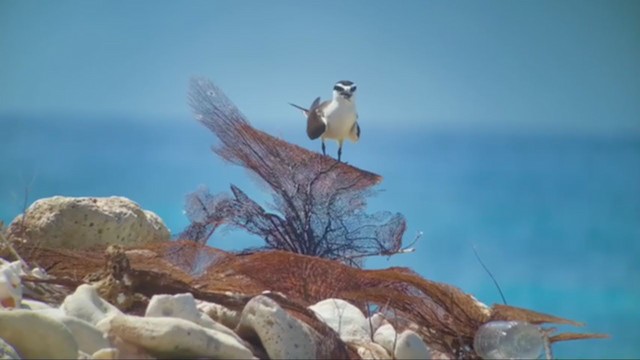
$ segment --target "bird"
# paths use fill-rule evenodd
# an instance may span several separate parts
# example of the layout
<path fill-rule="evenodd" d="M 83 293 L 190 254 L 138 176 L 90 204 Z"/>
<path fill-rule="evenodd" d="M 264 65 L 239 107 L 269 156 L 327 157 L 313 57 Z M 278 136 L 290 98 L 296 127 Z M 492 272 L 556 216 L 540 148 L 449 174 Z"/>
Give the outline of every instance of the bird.
<path fill-rule="evenodd" d="M 358 115 L 355 100 L 355 94 L 357 87 L 354 82 L 347 80 L 341 80 L 336 82 L 333 88 L 333 99 L 321 102 L 320 96 L 316 98 L 308 109 L 292 103 L 290 105 L 302 111 L 307 120 L 307 134 L 311 141 L 321 137 L 322 148 L 322 152 L 326 157 L 325 139 L 331 139 L 335 140 L 339 143 L 338 154 L 338 161 L 341 162 L 342 149 L 344 140 L 348 139 L 355 143 L 359 140 L 361 131 L 358 122 Z"/>

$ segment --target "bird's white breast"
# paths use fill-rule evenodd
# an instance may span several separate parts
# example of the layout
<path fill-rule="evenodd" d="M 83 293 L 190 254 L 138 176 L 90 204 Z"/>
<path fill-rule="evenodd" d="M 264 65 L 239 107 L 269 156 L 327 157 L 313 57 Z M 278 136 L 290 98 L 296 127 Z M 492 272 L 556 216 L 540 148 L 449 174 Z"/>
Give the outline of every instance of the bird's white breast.
<path fill-rule="evenodd" d="M 324 118 L 327 124 L 327 128 L 323 136 L 325 138 L 340 140 L 347 137 L 357 118 L 357 114 L 355 104 L 350 101 L 342 101 L 334 100 L 324 109 Z"/>

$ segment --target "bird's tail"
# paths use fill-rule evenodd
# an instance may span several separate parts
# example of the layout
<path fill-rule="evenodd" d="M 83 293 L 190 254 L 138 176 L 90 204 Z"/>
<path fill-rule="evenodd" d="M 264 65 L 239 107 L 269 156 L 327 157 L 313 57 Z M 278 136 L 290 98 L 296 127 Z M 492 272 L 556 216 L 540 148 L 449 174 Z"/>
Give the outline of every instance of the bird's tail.
<path fill-rule="evenodd" d="M 306 116 L 307 116 L 309 112 L 309 109 L 304 108 L 298 105 L 291 103 L 288 104 L 302 111 L 305 117 Z"/>

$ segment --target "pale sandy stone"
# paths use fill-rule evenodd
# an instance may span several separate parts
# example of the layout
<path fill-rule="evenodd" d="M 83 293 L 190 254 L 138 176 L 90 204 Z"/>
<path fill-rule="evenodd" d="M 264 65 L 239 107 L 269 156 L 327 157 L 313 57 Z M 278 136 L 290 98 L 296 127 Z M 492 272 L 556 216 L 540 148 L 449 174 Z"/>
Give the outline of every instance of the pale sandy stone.
<path fill-rule="evenodd" d="M 342 299 L 329 298 L 321 301 L 309 307 L 309 309 L 313 310 L 317 317 L 338 333 L 343 341 L 365 341 L 370 340 L 370 330 L 369 323 L 361 311 L 357 307 Z"/>
<path fill-rule="evenodd" d="M 0 310 L 0 337 L 14 348 L 20 357 L 26 359 L 74 359 L 78 357 L 78 346 L 76 341 L 72 334 L 65 325 L 43 314 L 37 312 L 26 310 Z"/>
<path fill-rule="evenodd" d="M 99 245 L 119 244 L 124 245 L 135 245 L 159 241 L 168 241 L 170 237 L 170 232 L 159 217 L 151 212 L 142 209 L 138 204 L 124 197 L 109 197 L 105 198 L 83 197 L 68 197 L 56 196 L 38 200 L 28 208 L 23 222 L 21 215 L 16 218 L 9 227 L 9 232 L 24 236 L 27 240 L 48 246 L 55 247 L 76 249 Z M 20 230 L 24 224 L 24 233 Z"/>
<path fill-rule="evenodd" d="M 66 315 L 73 316 L 83 320 L 93 325 L 95 325 L 101 320 L 109 315 L 120 314 L 121 311 L 103 299 L 98 294 L 94 286 L 84 284 L 79 286 L 73 294 L 67 296 L 60 307 L 64 311 Z"/>
<path fill-rule="evenodd" d="M 242 336 L 257 336 L 271 359 L 317 359 L 317 349 L 316 342 L 319 337 L 309 326 L 292 317 L 273 300 L 266 296 L 260 295 L 251 299 L 245 306 L 242 312 L 241 319 L 236 332 Z"/>
<path fill-rule="evenodd" d="M 188 358 L 199 357 L 233 359 L 249 359 L 254 358 L 252 353 L 243 343 L 239 342 L 236 338 L 225 333 L 205 328 L 194 323 L 180 318 L 158 317 L 142 317 L 118 314 L 104 319 L 96 326 L 110 336 L 117 337 L 128 343 L 141 347 L 153 356 L 162 357 L 173 357 Z"/>

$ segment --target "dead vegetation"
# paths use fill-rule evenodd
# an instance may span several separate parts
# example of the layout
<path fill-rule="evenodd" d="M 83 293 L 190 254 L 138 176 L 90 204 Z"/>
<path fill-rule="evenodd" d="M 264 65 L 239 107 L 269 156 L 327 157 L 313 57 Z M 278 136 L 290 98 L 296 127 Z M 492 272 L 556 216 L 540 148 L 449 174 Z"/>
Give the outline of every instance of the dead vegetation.
<path fill-rule="evenodd" d="M 334 358 L 355 358 L 353 351 L 330 329 L 316 318 L 306 307 L 325 298 L 342 298 L 359 306 L 365 311 L 365 305 L 375 305 L 391 318 L 399 329 L 410 328 L 419 333 L 430 347 L 439 354 L 453 358 L 477 358 L 472 346 L 474 333 L 482 324 L 492 320 L 519 320 L 537 324 L 558 324 L 583 325 L 573 321 L 512 306 L 498 305 L 486 308 L 469 295 L 452 286 L 427 280 L 407 268 L 393 268 L 382 270 L 362 270 L 336 261 L 282 251 L 267 251 L 245 255 L 236 255 L 189 241 L 176 241 L 150 245 L 121 252 L 108 251 L 107 256 L 97 248 L 92 251 L 59 250 L 40 247 L 34 250 L 26 243 L 17 248 L 18 252 L 32 254 L 26 261 L 44 268 L 56 278 L 45 281 L 31 278 L 24 279 L 28 287 L 59 284 L 70 294 L 78 285 L 89 281 L 100 282 L 109 277 L 126 277 L 130 279 L 127 292 L 138 297 L 125 312 L 133 314 L 143 314 L 147 299 L 155 294 L 173 294 L 191 292 L 196 298 L 220 304 L 232 310 L 241 310 L 251 297 L 265 292 L 295 317 L 311 326 L 328 339 Z M 604 335 L 563 333 L 548 338 L 551 344 L 558 341 L 599 338 Z M 128 263 L 128 267 L 113 267 L 115 253 L 120 263 Z M 40 300 L 54 302 L 62 300 L 48 298 L 46 293 Z"/>

